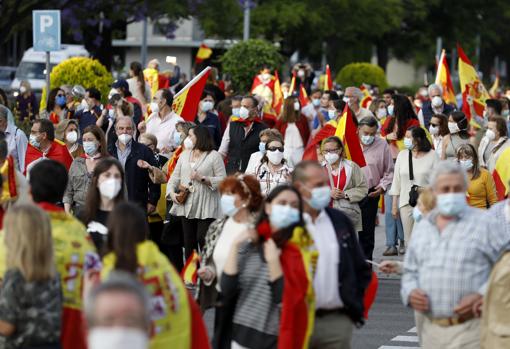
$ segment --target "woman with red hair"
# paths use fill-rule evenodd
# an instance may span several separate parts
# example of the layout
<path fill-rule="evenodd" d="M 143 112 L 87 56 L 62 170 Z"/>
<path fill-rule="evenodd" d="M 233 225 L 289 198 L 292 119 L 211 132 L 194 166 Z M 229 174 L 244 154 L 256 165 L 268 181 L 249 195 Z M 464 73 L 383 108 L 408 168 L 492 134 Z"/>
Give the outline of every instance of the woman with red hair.
<path fill-rule="evenodd" d="M 263 198 L 261 192 L 259 183 L 254 176 L 246 175 L 234 175 L 226 177 L 220 184 L 219 189 L 221 195 L 221 207 L 224 217 L 213 222 L 209 228 L 205 240 L 205 245 L 201 252 L 201 266 L 197 273 L 201 280 L 199 297 L 200 305 L 203 310 L 216 305 L 215 326 L 215 332 L 213 344 L 213 348 L 230 348 L 230 342 L 231 322 L 224 319 L 231 319 L 234 310 L 232 305 L 228 307 L 223 305 L 220 284 L 220 277 L 234 241 L 254 224 L 256 216 L 260 209 Z M 224 343 L 215 342 L 220 339 L 225 340 Z"/>

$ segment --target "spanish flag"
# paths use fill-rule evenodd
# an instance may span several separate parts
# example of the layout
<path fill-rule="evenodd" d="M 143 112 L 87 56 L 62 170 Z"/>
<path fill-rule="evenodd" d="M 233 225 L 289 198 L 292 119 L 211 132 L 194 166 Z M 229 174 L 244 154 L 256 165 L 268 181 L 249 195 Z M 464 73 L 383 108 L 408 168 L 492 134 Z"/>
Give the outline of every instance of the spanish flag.
<path fill-rule="evenodd" d="M 448 63 L 446 57 L 445 50 L 443 49 L 438 63 L 436 76 L 435 83 L 441 86 L 443 90 L 443 98 L 446 103 L 456 105 L 456 101 L 455 94 L 453 87 L 449 70 Z"/>
<path fill-rule="evenodd" d="M 333 88 L 333 82 L 331 77 L 331 73 L 329 65 L 330 64 L 326 65 L 326 71 L 324 85 L 324 90 L 332 90 Z"/>
<path fill-rule="evenodd" d="M 345 156 L 346 158 L 355 162 L 360 167 L 366 166 L 365 160 L 359 139 L 357 133 L 357 129 L 355 124 L 353 120 L 353 116 L 350 109 L 347 104 L 344 109 L 343 114 L 340 118 L 336 129 L 335 136 L 339 137 L 344 144 Z"/>
<path fill-rule="evenodd" d="M 199 254 L 195 251 L 193 251 L 192 255 L 189 257 L 181 272 L 181 276 L 185 284 L 191 284 L 196 285 L 198 280 L 198 273 L 197 275 L 198 268 L 199 258 L 200 260 Z"/>
<path fill-rule="evenodd" d="M 296 73 L 297 72 L 293 71 L 289 90 L 289 95 L 292 95 L 294 92 L 296 88 Z"/>
<path fill-rule="evenodd" d="M 197 52 L 195 59 L 195 63 L 197 64 L 201 63 L 206 60 L 210 58 L 213 52 L 211 48 L 204 44 L 201 44 Z"/>
<path fill-rule="evenodd" d="M 365 84 L 362 84 L 360 87 L 361 92 L 363 93 L 363 97 L 361 101 L 361 107 L 366 108 L 368 108 L 373 100 L 369 90 Z"/>
<path fill-rule="evenodd" d="M 303 84 L 300 84 L 299 97 L 299 101 L 301 105 L 301 107 L 304 107 L 310 103 L 306 90 Z"/>
<path fill-rule="evenodd" d="M 283 102 L 283 93 L 281 87 L 279 76 L 277 70 L 275 70 L 274 90 L 273 95 L 273 101 L 272 105 L 275 112 L 277 116 L 279 116 L 282 108 Z"/>
<path fill-rule="evenodd" d="M 193 121 L 196 116 L 199 102 L 209 75 L 211 67 L 207 67 L 196 76 L 181 90 L 174 96 L 172 107 L 175 113 L 181 116 L 185 121 Z"/>
<path fill-rule="evenodd" d="M 490 97 L 477 72 L 459 44 L 457 44 L 457 47 L 459 58 L 458 64 L 459 78 L 463 101 L 462 110 L 470 121 L 472 116 L 471 114 L 468 102 L 468 97 L 472 99 L 474 104 L 474 108 L 478 116 L 482 116 L 486 105 L 486 100 L 490 98 Z"/>
<path fill-rule="evenodd" d="M 494 82 L 492 86 L 489 91 L 491 98 L 495 98 L 495 99 L 499 98 L 498 95 L 498 91 L 500 79 L 499 74 L 497 74 Z"/>
<path fill-rule="evenodd" d="M 492 174 L 495 182 L 497 194 L 499 200 L 503 200 L 509 193 L 510 171 L 510 148 L 505 150 L 504 150 L 497 160 L 495 168 Z"/>

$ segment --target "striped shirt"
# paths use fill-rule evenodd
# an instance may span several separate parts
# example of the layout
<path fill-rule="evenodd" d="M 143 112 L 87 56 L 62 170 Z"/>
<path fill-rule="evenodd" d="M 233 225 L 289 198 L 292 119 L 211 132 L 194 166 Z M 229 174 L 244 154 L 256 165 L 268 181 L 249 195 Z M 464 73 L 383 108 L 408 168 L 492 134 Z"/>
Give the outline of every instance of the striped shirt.
<path fill-rule="evenodd" d="M 436 225 L 437 210 L 432 211 L 427 218 L 416 224 L 411 241 L 405 256 L 401 290 L 401 296 L 404 304 L 408 305 L 409 294 L 416 288 L 422 289 L 428 296 L 430 308 L 429 313 L 432 317 L 449 317 L 454 315 L 454 309 L 464 296 L 474 293 L 484 294 L 492 267 L 497 260 L 509 241 L 508 234 L 503 233 L 500 222 L 494 222 L 487 213 L 478 209 L 467 207 L 457 220 L 450 222 L 440 233 Z"/>

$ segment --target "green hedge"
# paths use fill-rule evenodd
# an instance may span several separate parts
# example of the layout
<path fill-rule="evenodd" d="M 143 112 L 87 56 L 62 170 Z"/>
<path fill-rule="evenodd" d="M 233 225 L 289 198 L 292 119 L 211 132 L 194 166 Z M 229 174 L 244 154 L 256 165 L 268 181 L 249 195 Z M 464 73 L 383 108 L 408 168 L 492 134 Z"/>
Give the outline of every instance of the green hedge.
<path fill-rule="evenodd" d="M 384 70 L 380 67 L 376 65 L 368 63 L 351 63 L 342 68 L 336 77 L 335 81 L 343 86 L 343 88 L 350 86 L 360 86 L 364 83 L 379 86 L 380 90 L 387 88 L 388 84 Z"/>

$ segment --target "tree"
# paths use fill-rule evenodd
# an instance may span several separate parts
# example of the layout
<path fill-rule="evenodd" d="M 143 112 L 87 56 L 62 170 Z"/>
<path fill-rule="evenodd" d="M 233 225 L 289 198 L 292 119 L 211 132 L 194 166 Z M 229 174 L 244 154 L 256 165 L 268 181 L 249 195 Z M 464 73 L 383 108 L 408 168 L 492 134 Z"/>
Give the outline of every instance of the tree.
<path fill-rule="evenodd" d="M 352 63 L 343 67 L 337 76 L 335 81 L 342 85 L 344 88 L 350 86 L 360 86 L 364 83 L 372 85 L 376 85 L 382 90 L 388 86 L 384 70 L 377 65 L 366 63 Z"/>
<path fill-rule="evenodd" d="M 241 94 L 249 91 L 254 78 L 262 68 L 267 67 L 272 70 L 278 68 L 283 62 L 282 57 L 275 46 L 266 41 L 258 39 L 251 39 L 251 40 L 239 42 L 227 51 L 221 58 L 224 72 L 230 74 L 234 86 Z"/>

